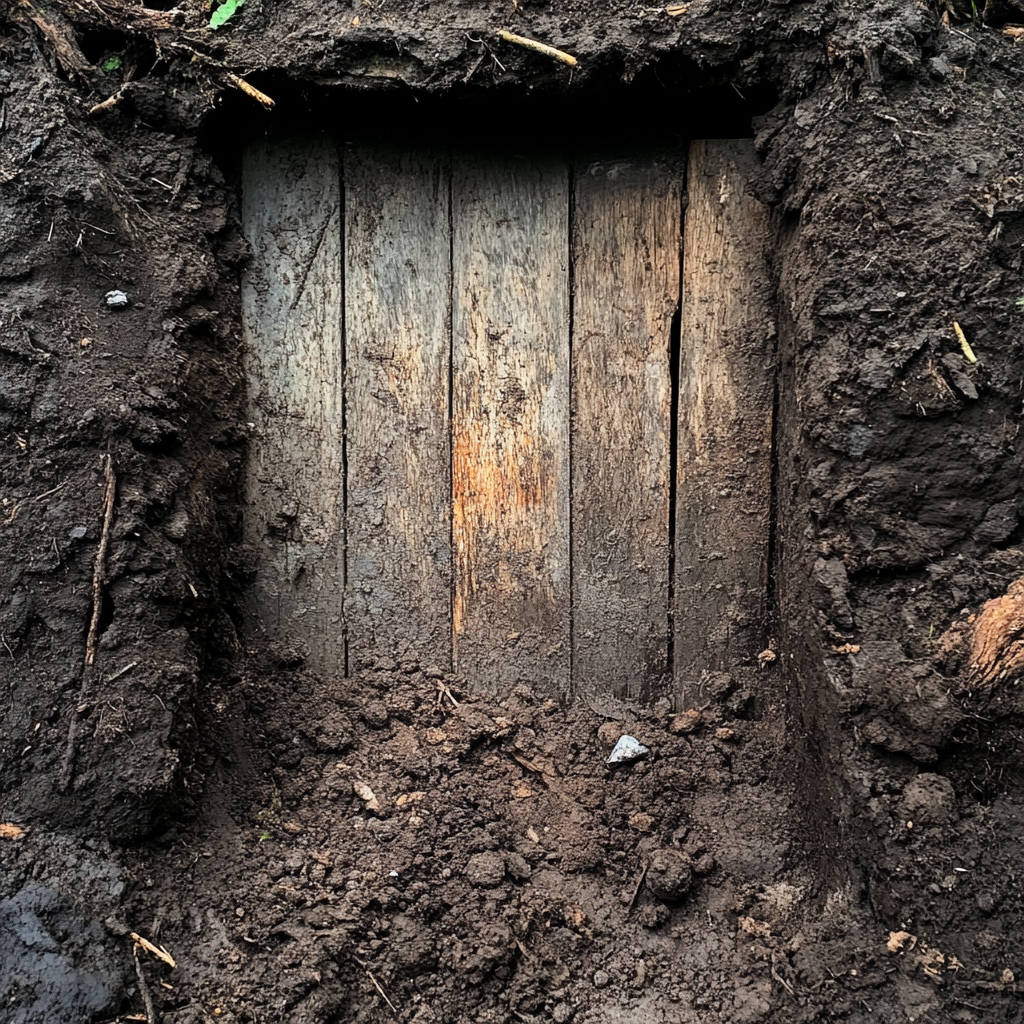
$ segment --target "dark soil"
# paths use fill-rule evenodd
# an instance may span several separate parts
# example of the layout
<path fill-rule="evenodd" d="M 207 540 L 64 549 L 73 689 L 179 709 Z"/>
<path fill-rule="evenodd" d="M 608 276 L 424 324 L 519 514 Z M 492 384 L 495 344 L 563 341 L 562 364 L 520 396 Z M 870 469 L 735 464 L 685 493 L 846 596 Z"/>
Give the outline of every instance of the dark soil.
<path fill-rule="evenodd" d="M 1017 2 L 932 9 L 910 3 L 693 3 L 684 15 L 611 2 L 322 6 L 248 1 L 233 26 L 212 33 L 198 4 L 172 13 L 61 1 L 0 7 L 0 824 L 0 917 L 0 1021 L 82 1022 L 146 1012 L 129 932 L 167 946 L 176 969 L 143 952 L 139 966 L 160 1021 L 1021 1021 L 1024 735 L 1018 672 L 975 686 L 968 654 L 976 615 L 1024 573 L 1020 447 L 1024 214 L 1024 50 L 1001 26 L 1024 19 Z M 778 338 L 771 618 L 762 625 L 777 659 L 676 682 L 677 705 L 560 707 L 538 692 L 480 695 L 485 681 L 456 679 L 416 664 L 366 666 L 348 681 L 306 673 L 300 654 L 244 628 L 239 610 L 252 563 L 239 538 L 239 472 L 247 453 L 237 283 L 247 254 L 238 229 L 238 152 L 248 133 L 316 126 L 339 133 L 387 116 L 390 133 L 416 122 L 418 108 L 488 134 L 576 117 L 576 139 L 605 129 L 609 113 L 688 136 L 752 133 L 764 167 L 752 188 L 771 209 Z M 107 455 L 118 480 L 101 600 L 93 589 Z M 503 27 L 574 52 L 576 70 L 494 39 Z M 651 748 L 644 760 L 610 769 L 607 742 L 621 728 Z M 279 101 L 272 114 L 229 85 L 240 74 Z M 99 629 L 95 665 L 83 665 L 93 612 Z M 966 362 L 951 323 L 958 321 L 980 361 Z M 127 308 L 106 305 L 113 289 L 128 293 Z M 124 87 L 116 106 L 88 113 Z"/>

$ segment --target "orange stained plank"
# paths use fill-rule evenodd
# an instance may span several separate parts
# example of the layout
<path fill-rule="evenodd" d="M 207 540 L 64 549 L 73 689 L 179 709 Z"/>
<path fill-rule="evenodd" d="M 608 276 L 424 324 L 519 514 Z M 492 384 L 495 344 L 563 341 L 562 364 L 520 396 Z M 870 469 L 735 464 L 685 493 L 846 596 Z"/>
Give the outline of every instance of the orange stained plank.
<path fill-rule="evenodd" d="M 523 680 L 563 694 L 569 686 L 570 639 L 569 504 L 569 362 L 568 169 L 564 162 L 552 159 L 478 160 L 469 155 L 452 162 L 453 226 L 452 469 L 455 581 L 453 605 L 455 669 L 496 690 Z"/>

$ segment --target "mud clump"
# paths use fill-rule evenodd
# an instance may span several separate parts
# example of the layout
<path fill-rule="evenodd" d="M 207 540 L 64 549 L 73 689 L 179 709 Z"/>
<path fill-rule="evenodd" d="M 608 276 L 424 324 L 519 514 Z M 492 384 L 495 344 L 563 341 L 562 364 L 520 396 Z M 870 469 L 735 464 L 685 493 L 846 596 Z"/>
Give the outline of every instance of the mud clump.
<path fill-rule="evenodd" d="M 945 777 L 932 773 L 922 773 L 910 781 L 904 789 L 900 806 L 900 812 L 904 819 L 916 826 L 942 826 L 954 823 L 958 817 L 955 792 L 952 783 Z"/>
<path fill-rule="evenodd" d="M 680 850 L 670 849 L 658 849 L 652 856 L 647 870 L 646 883 L 648 888 L 655 897 L 668 902 L 679 902 L 690 892 L 693 876 L 693 864 L 689 856 Z"/>

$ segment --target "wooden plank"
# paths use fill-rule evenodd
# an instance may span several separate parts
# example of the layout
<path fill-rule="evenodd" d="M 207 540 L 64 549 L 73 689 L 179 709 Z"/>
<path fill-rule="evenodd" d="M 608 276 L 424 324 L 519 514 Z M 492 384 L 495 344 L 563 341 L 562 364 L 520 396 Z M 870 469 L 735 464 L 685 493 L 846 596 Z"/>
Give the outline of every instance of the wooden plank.
<path fill-rule="evenodd" d="M 448 160 L 422 151 L 414 155 L 393 148 L 359 146 L 345 150 L 346 255 L 345 260 L 347 484 L 347 617 L 350 666 L 370 663 L 378 657 L 417 657 L 424 664 L 451 669 L 451 606 L 449 397 L 451 280 Z"/>
<path fill-rule="evenodd" d="M 249 611 L 271 632 L 306 645 L 312 666 L 324 671 L 344 670 L 345 656 L 342 614 L 342 519 L 340 198 L 339 157 L 335 143 L 321 137 L 282 142 L 261 142 L 246 147 L 243 157 L 242 222 L 254 256 L 243 278 L 242 304 L 249 392 L 248 419 L 254 424 L 245 484 L 244 538 L 258 553 L 257 577 L 250 593 Z"/>
<path fill-rule="evenodd" d="M 559 695 L 568 692 L 570 656 L 569 476 L 569 379 L 568 168 L 555 159 L 468 159 L 453 162 L 453 534 L 455 558 L 453 621 L 456 670 L 494 691 L 523 680 Z"/>
<path fill-rule="evenodd" d="M 580 697 L 598 693 L 647 698 L 666 680 L 668 674 L 672 400 L 670 357 L 672 320 L 679 306 L 680 275 L 681 167 L 651 157 L 597 162 L 579 167 L 575 180 L 572 405 L 573 689 Z"/>
<path fill-rule="evenodd" d="M 678 493 L 676 519 L 675 656 L 677 689 L 688 688 L 703 672 L 752 663 L 767 641 L 765 631 L 774 368 L 771 292 L 764 254 L 767 225 L 766 208 L 744 193 L 745 184 L 758 165 L 750 140 L 692 142 L 687 175 L 689 202 L 685 218 L 678 428 Z"/>

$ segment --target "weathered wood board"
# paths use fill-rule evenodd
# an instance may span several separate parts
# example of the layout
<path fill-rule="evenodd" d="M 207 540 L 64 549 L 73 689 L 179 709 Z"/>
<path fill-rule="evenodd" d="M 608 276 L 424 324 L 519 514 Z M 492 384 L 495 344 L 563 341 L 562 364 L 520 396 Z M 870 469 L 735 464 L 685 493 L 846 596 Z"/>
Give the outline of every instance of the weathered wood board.
<path fill-rule="evenodd" d="M 633 697 L 646 696 L 667 678 L 668 666 L 672 409 L 671 332 L 680 292 L 681 167 L 647 157 L 582 164 L 576 171 L 573 229 L 574 281 L 572 360 L 572 446 L 573 690 L 581 696 L 602 692 Z"/>
<path fill-rule="evenodd" d="M 362 146 L 344 150 L 346 240 L 345 255 L 346 434 L 347 480 L 347 615 L 350 664 L 357 666 L 381 657 L 414 656 L 448 672 L 451 664 L 451 608 L 449 386 L 451 331 L 449 160 L 432 153 Z"/>
<path fill-rule="evenodd" d="M 768 222 L 765 207 L 744 193 L 745 183 L 758 165 L 750 140 L 692 142 L 687 177 L 689 202 L 685 217 L 678 423 L 678 495 L 676 516 L 675 673 L 677 691 L 689 688 L 705 670 L 718 670 L 753 661 L 767 639 L 762 633 L 766 607 L 774 367 L 772 299 L 764 252 Z"/>
<path fill-rule="evenodd" d="M 245 538 L 260 554 L 248 611 L 266 628 L 301 642 L 319 671 L 353 670 L 382 656 L 452 668 L 497 692 L 523 680 L 555 695 L 650 697 L 672 670 L 682 691 L 707 671 L 752 662 L 764 643 L 773 389 L 771 299 L 763 252 L 767 215 L 743 188 L 756 163 L 749 141 L 692 143 L 680 267 L 680 166 L 646 157 L 569 166 L 558 159 L 443 154 L 360 144 L 347 148 L 344 171 L 334 142 L 307 139 L 251 145 L 244 156 L 243 222 L 255 255 L 242 283 L 253 442 L 246 478 Z M 673 420 L 673 315 L 681 316 L 675 424 Z"/>
<path fill-rule="evenodd" d="M 341 200 L 337 144 L 323 137 L 254 143 L 243 154 L 242 226 L 254 253 L 242 284 L 243 325 L 247 344 L 248 416 L 254 425 L 245 485 L 244 538 L 259 554 L 257 578 L 250 593 L 250 610 L 264 627 L 304 643 L 318 669 L 344 672 L 342 475 L 341 336 Z"/>
<path fill-rule="evenodd" d="M 568 167 L 558 160 L 476 159 L 470 156 L 452 160 L 454 290 L 452 387 L 454 592 L 453 599 L 454 656 L 457 670 L 496 692 L 524 679 L 553 693 L 566 694 L 570 680 L 569 438 L 569 366 Z"/>

